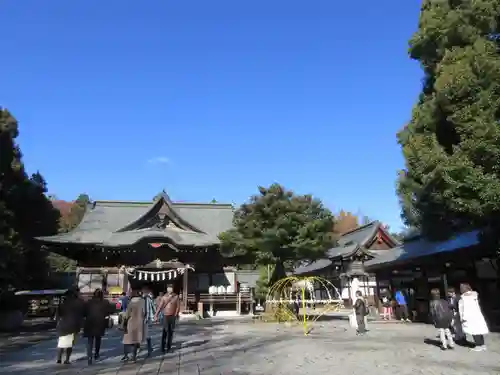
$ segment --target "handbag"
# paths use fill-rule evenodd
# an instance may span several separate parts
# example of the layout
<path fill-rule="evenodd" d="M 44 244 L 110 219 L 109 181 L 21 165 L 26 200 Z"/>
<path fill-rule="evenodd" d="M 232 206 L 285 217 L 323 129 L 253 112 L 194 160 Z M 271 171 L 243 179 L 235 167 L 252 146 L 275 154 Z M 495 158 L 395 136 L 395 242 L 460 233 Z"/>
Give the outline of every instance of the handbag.
<path fill-rule="evenodd" d="M 109 328 L 107 329 L 112 329 L 114 325 L 114 322 L 112 318 L 108 316 L 106 317 L 105 318 L 105 327 Z"/>
<path fill-rule="evenodd" d="M 128 322 L 129 318 L 126 317 L 124 312 L 123 314 L 123 312 L 119 314 L 118 320 L 119 328 L 125 332 L 126 334 Z"/>

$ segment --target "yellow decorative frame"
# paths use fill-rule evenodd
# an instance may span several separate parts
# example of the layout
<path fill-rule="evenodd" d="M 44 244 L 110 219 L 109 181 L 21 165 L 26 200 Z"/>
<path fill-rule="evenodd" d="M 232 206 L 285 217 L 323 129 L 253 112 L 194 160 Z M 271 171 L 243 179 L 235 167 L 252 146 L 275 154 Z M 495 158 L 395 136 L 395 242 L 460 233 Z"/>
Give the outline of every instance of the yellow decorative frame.
<path fill-rule="evenodd" d="M 315 276 L 306 276 L 302 277 L 296 276 L 291 276 L 279 280 L 270 287 L 266 300 L 266 304 L 276 305 L 281 308 L 280 312 L 284 313 L 284 320 L 288 322 L 295 322 L 302 323 L 304 335 L 308 335 L 311 331 L 307 326 L 312 324 L 327 313 L 334 311 L 339 311 L 343 306 L 343 301 L 337 288 L 331 282 L 324 278 Z M 286 304 L 291 305 L 296 302 L 292 298 L 292 291 L 294 290 L 300 293 L 301 298 L 300 302 L 303 310 L 303 317 L 301 320 L 288 308 L 282 308 Z M 313 286 L 320 284 L 322 290 L 326 290 L 328 297 L 327 299 L 316 299 L 312 296 L 306 300 L 306 292 L 311 292 L 312 288 L 310 289 L 306 286 Z M 306 304 L 319 304 L 325 307 L 320 314 L 315 314 L 314 317 L 307 314 L 306 308 Z M 333 299 L 330 291 L 334 291 L 336 295 Z"/>

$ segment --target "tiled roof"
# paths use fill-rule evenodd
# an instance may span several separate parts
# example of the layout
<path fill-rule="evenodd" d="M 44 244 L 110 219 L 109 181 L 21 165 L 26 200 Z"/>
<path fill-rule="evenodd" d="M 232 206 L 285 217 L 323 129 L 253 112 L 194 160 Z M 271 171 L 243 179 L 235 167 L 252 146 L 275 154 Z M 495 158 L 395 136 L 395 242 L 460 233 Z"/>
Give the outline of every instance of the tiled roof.
<path fill-rule="evenodd" d="M 53 236 L 37 238 L 43 243 L 50 244 L 78 243 L 114 247 L 131 245 L 145 238 L 150 238 L 158 240 L 162 238 L 167 238 L 176 244 L 189 246 L 207 246 L 219 243 L 218 234 L 232 227 L 233 209 L 231 204 L 172 203 L 166 193 L 162 193 L 152 202 L 108 201 L 95 201 L 90 204 L 81 222 L 73 231 Z M 162 204 L 166 204 L 170 207 L 172 219 L 177 222 L 186 224 L 185 230 L 149 228 L 144 229 L 138 228 L 138 223 L 154 215 Z"/>
<path fill-rule="evenodd" d="M 382 224 L 378 221 L 373 221 L 341 235 L 340 239 L 338 240 L 339 246 L 329 249 L 327 253 L 327 259 L 323 259 L 313 262 L 310 264 L 298 267 L 293 272 L 293 274 L 305 274 L 314 272 L 328 267 L 332 265 L 332 261 L 336 259 L 340 259 L 348 257 L 355 253 L 360 247 L 367 246 L 374 238 L 378 230 L 384 230 Z M 390 250 L 385 250 L 383 251 L 369 251 L 370 255 L 374 256 Z M 386 234 L 395 244 L 399 243 L 387 233 Z"/>
<path fill-rule="evenodd" d="M 395 248 L 389 250 L 379 251 L 375 257 L 365 263 L 366 270 L 374 270 L 383 267 L 426 256 L 447 252 L 451 252 L 459 249 L 473 246 L 479 244 L 479 238 L 478 240 L 479 230 L 459 234 L 446 241 L 433 242 L 426 240 L 419 236 L 413 240 L 407 241 Z"/>
<path fill-rule="evenodd" d="M 250 288 L 255 288 L 257 284 L 257 280 L 261 277 L 258 270 L 237 270 L 236 273 L 237 280 L 239 283 L 243 283 L 247 284 Z"/>
<path fill-rule="evenodd" d="M 373 238 L 380 226 L 380 224 L 378 221 L 374 221 L 359 227 L 346 233 L 342 234 L 339 240 L 339 244 L 343 245 L 351 243 L 355 243 L 364 246 L 369 240 Z"/>
<path fill-rule="evenodd" d="M 320 259 L 307 265 L 301 266 L 296 268 L 293 272 L 293 274 L 297 275 L 310 273 L 313 272 L 326 268 L 332 265 L 332 261 L 329 259 Z"/>

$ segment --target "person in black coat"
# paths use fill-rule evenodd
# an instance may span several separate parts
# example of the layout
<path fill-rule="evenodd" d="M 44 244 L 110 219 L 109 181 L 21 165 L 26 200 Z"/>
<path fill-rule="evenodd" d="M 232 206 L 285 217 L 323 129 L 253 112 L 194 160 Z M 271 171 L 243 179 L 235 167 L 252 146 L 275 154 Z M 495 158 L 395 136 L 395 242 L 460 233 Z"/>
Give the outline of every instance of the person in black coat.
<path fill-rule="evenodd" d="M 85 310 L 85 319 L 83 336 L 87 338 L 87 351 L 88 363 L 92 365 L 92 359 L 98 360 L 100 355 L 101 339 L 105 335 L 105 331 L 109 325 L 109 316 L 114 311 L 114 307 L 111 303 L 104 299 L 103 293 L 101 289 L 96 289 L 92 298 L 86 303 Z M 94 346 L 95 343 L 95 350 L 94 357 L 92 357 L 92 353 Z"/>
<path fill-rule="evenodd" d="M 450 306 L 449 302 L 441 298 L 440 291 L 439 289 L 432 289 L 431 291 L 430 314 L 432 319 L 435 326 L 439 331 L 441 343 L 441 347 L 444 351 L 449 348 L 452 349 L 454 348 L 454 343 L 450 328 L 452 322 L 453 316 L 453 312 Z"/>
<path fill-rule="evenodd" d="M 79 289 L 73 288 L 67 291 L 64 296 L 64 301 L 59 305 L 57 314 L 58 318 L 57 327 L 58 337 L 58 349 L 57 362 L 59 365 L 62 361 L 63 354 L 65 351 L 66 356 L 64 364 L 69 364 L 72 348 L 77 334 L 80 332 L 82 325 L 84 313 L 84 301 L 79 296 Z"/>
<path fill-rule="evenodd" d="M 363 335 L 366 333 L 366 329 L 365 318 L 368 314 L 368 310 L 365 299 L 363 297 L 362 292 L 358 290 L 355 294 L 356 296 L 356 300 L 354 304 L 354 310 L 356 319 L 357 327 L 358 325 L 357 331 L 357 335 Z"/>

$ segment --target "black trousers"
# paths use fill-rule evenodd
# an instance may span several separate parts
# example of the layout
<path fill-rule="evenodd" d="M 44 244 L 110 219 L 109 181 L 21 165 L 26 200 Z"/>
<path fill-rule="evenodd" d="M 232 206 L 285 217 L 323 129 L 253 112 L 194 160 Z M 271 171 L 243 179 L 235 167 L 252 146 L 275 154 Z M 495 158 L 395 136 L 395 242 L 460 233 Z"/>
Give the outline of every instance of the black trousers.
<path fill-rule="evenodd" d="M 98 357 L 100 352 L 102 338 L 99 336 L 89 336 L 87 340 L 87 357 L 90 358 L 92 357 L 92 353 L 94 348 L 94 343 L 95 345 L 95 357 Z"/>
<path fill-rule="evenodd" d="M 162 336 L 161 343 L 161 347 L 162 351 L 169 350 L 171 349 L 174 331 L 175 328 L 176 318 L 175 316 L 165 316 L 164 318 Z"/>
<path fill-rule="evenodd" d="M 484 335 L 473 335 L 473 339 L 476 346 L 481 346 L 485 345 Z"/>
<path fill-rule="evenodd" d="M 404 319 L 407 320 L 409 318 L 408 313 L 408 307 L 405 303 L 405 305 L 399 305 L 399 309 L 400 319 Z"/>

